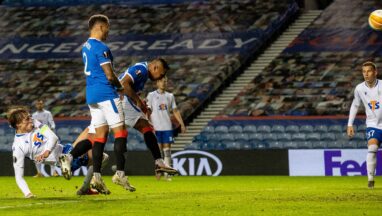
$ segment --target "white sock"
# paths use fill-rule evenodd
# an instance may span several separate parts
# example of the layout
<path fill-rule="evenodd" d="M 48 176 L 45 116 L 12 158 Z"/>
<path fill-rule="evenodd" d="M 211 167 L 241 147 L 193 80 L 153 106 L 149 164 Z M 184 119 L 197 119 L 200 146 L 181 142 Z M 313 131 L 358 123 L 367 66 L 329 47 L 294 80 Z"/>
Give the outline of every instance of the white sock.
<path fill-rule="evenodd" d="M 169 148 L 165 148 L 163 149 L 164 157 L 164 161 L 166 165 L 171 166 L 171 149 Z"/>
<path fill-rule="evenodd" d="M 125 176 L 125 172 L 121 170 L 117 170 L 116 173 L 120 178 L 124 177 Z"/>
<path fill-rule="evenodd" d="M 368 151 L 366 161 L 367 165 L 367 169 L 368 181 L 374 181 L 374 178 L 376 166 L 376 155 L 378 148 L 378 146 L 374 144 L 370 145 L 368 145 Z"/>
<path fill-rule="evenodd" d="M 50 165 L 51 173 L 51 175 L 52 177 L 55 171 L 55 165 Z"/>
<path fill-rule="evenodd" d="M 99 180 L 100 178 L 101 180 L 101 173 L 97 172 L 94 172 L 93 175 L 95 178 Z"/>
<path fill-rule="evenodd" d="M 36 163 L 35 166 L 38 173 L 41 173 L 41 168 L 42 164 L 40 163 Z"/>

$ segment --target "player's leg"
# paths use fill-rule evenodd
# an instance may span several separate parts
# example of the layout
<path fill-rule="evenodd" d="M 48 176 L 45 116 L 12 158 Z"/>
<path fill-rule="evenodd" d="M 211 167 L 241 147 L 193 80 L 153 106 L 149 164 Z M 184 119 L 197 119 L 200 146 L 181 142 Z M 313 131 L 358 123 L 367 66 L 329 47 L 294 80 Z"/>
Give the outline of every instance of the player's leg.
<path fill-rule="evenodd" d="M 87 164 L 80 164 L 83 165 L 88 165 L 88 171 L 84 179 L 84 181 L 82 185 L 78 191 L 77 190 L 77 195 L 94 195 L 98 194 L 98 191 L 92 190 L 90 187 L 90 183 L 93 176 L 93 167 L 91 157 L 92 159 L 91 152 L 93 151 L 89 151 L 88 154 L 89 162 L 88 160 Z M 107 165 L 109 158 L 109 156 L 105 153 L 103 153 L 102 165 L 102 169 Z"/>
<path fill-rule="evenodd" d="M 174 169 L 168 165 L 167 166 L 161 156 L 161 154 L 158 143 L 157 138 L 154 133 L 153 127 L 151 125 L 146 119 L 139 119 L 136 123 L 134 127 L 136 129 L 142 133 L 144 137 L 145 142 L 147 146 L 151 152 L 153 157 L 155 161 L 155 165 L 156 177 L 160 173 L 166 172 L 170 174 L 178 174 L 177 170 Z"/>
<path fill-rule="evenodd" d="M 56 170 L 56 166 L 54 165 L 50 165 L 51 175 L 51 176 L 56 177 L 60 176 L 59 175 L 57 171 Z"/>
<path fill-rule="evenodd" d="M 378 149 L 379 144 L 378 137 L 382 131 L 378 130 L 374 128 L 367 128 L 367 137 L 368 151 L 366 159 L 367 170 L 368 180 L 368 186 L 370 189 L 374 188 L 374 179 L 376 167 L 376 156 Z"/>
<path fill-rule="evenodd" d="M 44 177 L 44 175 L 42 173 L 41 168 L 42 164 L 40 163 L 35 163 L 36 170 L 37 172 L 35 176 L 32 177 Z"/>
<path fill-rule="evenodd" d="M 157 137 L 159 134 L 160 138 L 158 140 L 160 148 L 161 149 L 163 153 L 162 153 L 164 161 L 168 166 L 171 166 L 171 145 L 173 142 L 173 132 L 169 130 L 170 131 L 156 131 Z M 169 173 L 164 173 L 166 180 L 171 181 L 171 175 L 167 174 Z"/>

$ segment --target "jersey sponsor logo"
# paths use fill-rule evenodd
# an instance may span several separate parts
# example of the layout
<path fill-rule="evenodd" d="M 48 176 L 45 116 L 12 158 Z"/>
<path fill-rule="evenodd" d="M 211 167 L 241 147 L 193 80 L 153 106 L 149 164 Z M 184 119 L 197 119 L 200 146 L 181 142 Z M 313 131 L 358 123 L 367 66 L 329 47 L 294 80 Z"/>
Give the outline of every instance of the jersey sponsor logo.
<path fill-rule="evenodd" d="M 136 70 L 135 73 L 138 78 L 141 78 L 142 77 L 142 73 L 141 70 Z"/>
<path fill-rule="evenodd" d="M 44 140 L 45 139 L 43 135 L 39 133 L 35 133 L 32 139 L 32 141 L 34 146 L 40 147 Z"/>
<path fill-rule="evenodd" d="M 222 171 L 223 165 L 220 159 L 214 155 L 208 152 L 196 150 L 187 150 L 185 151 L 180 151 L 173 154 L 172 155 L 173 168 L 177 169 L 181 175 L 199 176 L 203 175 L 214 176 L 219 176 Z"/>
<path fill-rule="evenodd" d="M 374 100 L 370 101 L 368 104 L 369 108 L 373 111 L 379 109 L 380 107 L 380 103 Z"/>
<path fill-rule="evenodd" d="M 167 110 L 167 105 L 165 104 L 160 104 L 159 106 L 159 110 Z"/>

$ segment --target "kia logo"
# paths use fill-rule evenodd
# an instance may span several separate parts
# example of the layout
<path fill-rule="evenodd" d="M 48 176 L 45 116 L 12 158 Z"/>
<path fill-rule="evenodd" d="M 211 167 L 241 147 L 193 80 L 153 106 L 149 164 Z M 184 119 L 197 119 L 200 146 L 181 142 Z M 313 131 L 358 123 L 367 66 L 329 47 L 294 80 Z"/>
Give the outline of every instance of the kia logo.
<path fill-rule="evenodd" d="M 187 150 L 185 151 L 180 151 L 173 154 L 172 153 L 173 168 L 177 169 L 181 175 L 199 176 L 204 174 L 210 176 L 217 176 L 221 173 L 223 165 L 219 158 L 212 154 L 207 152 L 195 150 Z"/>

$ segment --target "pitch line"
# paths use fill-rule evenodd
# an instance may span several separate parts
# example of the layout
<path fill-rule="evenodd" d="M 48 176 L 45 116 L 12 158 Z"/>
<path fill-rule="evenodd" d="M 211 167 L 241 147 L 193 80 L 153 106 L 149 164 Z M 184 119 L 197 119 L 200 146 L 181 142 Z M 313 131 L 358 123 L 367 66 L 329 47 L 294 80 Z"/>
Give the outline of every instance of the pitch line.
<path fill-rule="evenodd" d="M 80 200 L 74 200 L 70 201 L 64 201 L 48 202 L 42 202 L 26 204 L 22 205 L 8 206 L 0 206 L 0 209 L 8 209 L 24 207 L 30 207 L 36 205 L 50 205 L 66 203 L 73 203 L 80 202 Z"/>

